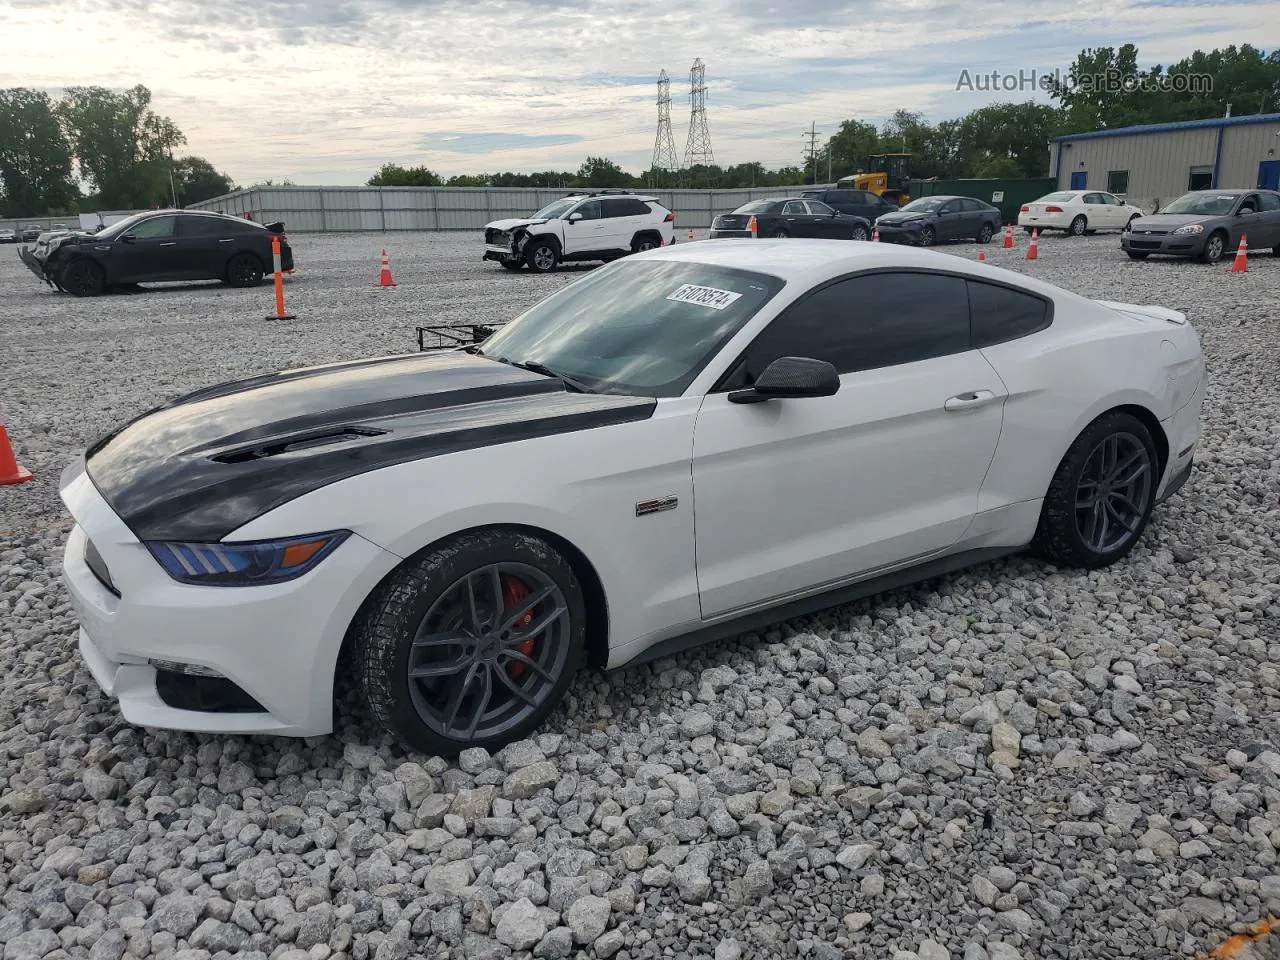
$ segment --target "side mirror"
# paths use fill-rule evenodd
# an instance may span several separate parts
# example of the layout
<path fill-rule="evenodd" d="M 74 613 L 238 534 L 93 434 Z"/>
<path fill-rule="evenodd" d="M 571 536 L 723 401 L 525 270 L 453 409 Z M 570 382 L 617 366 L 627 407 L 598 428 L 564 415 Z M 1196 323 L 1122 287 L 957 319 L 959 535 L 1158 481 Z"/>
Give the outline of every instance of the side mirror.
<path fill-rule="evenodd" d="M 572 224 L 584 219 L 583 214 L 576 212 L 568 216 L 568 222 Z"/>
<path fill-rule="evenodd" d="M 137 238 L 131 234 L 126 234 L 120 238 L 121 242 L 130 244 L 135 243 Z"/>
<path fill-rule="evenodd" d="M 755 403 L 776 399 L 832 396 L 838 391 L 840 384 L 839 374 L 830 362 L 804 357 L 781 357 L 769 364 L 757 379 L 753 387 L 731 392 L 728 396 L 729 401 L 735 403 Z"/>

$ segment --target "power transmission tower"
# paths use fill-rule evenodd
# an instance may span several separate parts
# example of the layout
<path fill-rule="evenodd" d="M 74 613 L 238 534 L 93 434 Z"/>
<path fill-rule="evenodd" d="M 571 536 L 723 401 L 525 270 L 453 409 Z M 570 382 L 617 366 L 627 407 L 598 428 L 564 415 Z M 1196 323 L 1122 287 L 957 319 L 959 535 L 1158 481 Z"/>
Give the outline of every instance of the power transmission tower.
<path fill-rule="evenodd" d="M 660 74 L 658 81 L 658 122 L 651 167 L 655 171 L 676 171 L 679 166 L 674 144 L 670 112 L 670 80 L 664 68 Z"/>
<path fill-rule="evenodd" d="M 684 157 L 684 167 L 689 168 L 699 165 L 710 165 L 714 163 L 711 141 L 706 115 L 706 99 L 705 66 L 701 57 L 694 61 L 690 74 L 691 86 L 690 90 L 691 112 L 689 132 Z"/>
<path fill-rule="evenodd" d="M 817 137 L 816 124 L 811 124 L 811 130 L 803 134 L 803 138 L 809 141 L 808 151 L 809 155 L 809 159 L 806 166 L 812 166 L 813 172 L 813 183 L 817 184 L 817 165 L 816 142 Z"/>

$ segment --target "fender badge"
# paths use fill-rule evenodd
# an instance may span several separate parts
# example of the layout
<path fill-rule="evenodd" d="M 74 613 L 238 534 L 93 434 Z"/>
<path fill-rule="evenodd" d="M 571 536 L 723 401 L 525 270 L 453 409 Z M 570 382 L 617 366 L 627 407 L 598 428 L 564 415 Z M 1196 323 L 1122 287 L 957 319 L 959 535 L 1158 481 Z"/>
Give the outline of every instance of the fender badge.
<path fill-rule="evenodd" d="M 645 501 L 637 502 L 635 506 L 636 517 L 640 517 L 655 513 L 676 509 L 678 505 L 678 499 L 675 495 Z"/>

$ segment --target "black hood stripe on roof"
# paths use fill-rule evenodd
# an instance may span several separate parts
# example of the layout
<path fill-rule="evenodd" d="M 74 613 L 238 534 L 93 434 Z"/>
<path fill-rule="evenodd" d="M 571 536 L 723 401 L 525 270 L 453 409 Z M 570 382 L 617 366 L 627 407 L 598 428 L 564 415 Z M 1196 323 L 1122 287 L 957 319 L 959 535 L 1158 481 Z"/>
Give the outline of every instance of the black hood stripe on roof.
<path fill-rule="evenodd" d="M 570 393 L 559 380 L 459 353 L 405 357 L 301 370 L 220 385 L 192 393 L 153 410 L 95 444 L 85 458 L 89 476 L 108 503 L 141 540 L 217 541 L 264 513 L 326 485 L 376 469 L 475 448 L 647 419 L 657 406 L 653 398 Z"/>

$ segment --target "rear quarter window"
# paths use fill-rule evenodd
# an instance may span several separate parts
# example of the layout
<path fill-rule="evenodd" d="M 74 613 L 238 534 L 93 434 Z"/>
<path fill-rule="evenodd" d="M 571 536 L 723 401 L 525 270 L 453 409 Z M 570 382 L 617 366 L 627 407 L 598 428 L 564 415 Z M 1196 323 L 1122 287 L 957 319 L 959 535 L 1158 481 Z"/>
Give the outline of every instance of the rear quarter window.
<path fill-rule="evenodd" d="M 970 310 L 972 346 L 979 348 L 1022 338 L 1046 329 L 1052 324 L 1052 307 L 1049 301 L 1029 293 L 990 283 L 968 280 L 967 285 Z"/>

